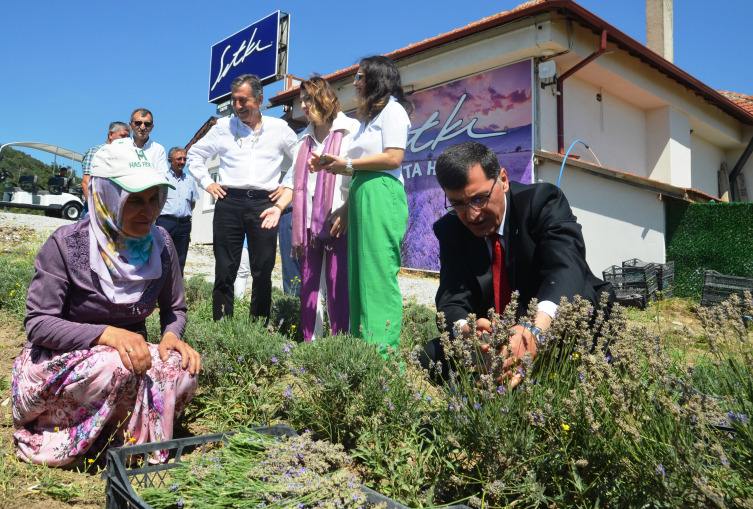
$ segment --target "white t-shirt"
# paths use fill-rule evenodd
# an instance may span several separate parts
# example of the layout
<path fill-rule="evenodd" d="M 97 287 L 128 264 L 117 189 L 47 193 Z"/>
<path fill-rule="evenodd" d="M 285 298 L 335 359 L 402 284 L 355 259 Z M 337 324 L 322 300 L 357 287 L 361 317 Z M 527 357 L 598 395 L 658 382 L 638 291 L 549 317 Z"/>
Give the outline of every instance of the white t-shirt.
<path fill-rule="evenodd" d="M 409 132 L 411 128 L 410 119 L 405 109 L 393 96 L 383 110 L 368 124 L 362 122 L 348 150 L 347 157 L 354 160 L 384 153 L 387 148 L 406 149 Z M 383 171 L 393 176 L 404 184 L 401 168 Z"/>

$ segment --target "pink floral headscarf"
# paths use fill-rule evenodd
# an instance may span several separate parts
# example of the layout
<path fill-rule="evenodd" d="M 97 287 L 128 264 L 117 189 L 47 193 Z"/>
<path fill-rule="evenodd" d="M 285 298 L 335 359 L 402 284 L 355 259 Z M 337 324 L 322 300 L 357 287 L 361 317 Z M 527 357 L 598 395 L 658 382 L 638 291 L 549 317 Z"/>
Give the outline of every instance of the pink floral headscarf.
<path fill-rule="evenodd" d="M 89 227 L 90 241 L 90 261 L 92 269 L 99 277 L 102 288 L 109 301 L 116 303 L 133 303 L 138 301 L 148 282 L 162 276 L 161 253 L 165 245 L 165 238 L 153 223 L 149 235 L 140 238 L 127 235 L 122 229 L 122 212 L 130 193 L 108 178 L 92 177 L 88 202 L 90 223 Z M 164 186 L 158 186 L 160 211 L 168 198 Z"/>

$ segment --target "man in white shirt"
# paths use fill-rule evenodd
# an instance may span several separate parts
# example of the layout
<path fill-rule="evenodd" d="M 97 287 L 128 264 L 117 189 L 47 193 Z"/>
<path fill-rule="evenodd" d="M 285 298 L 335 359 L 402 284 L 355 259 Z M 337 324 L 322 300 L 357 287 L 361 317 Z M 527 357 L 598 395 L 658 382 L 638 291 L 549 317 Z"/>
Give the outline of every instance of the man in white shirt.
<path fill-rule="evenodd" d="M 278 228 L 262 228 L 261 212 L 272 206 L 281 193 L 278 189 L 282 163 L 285 155 L 293 159 L 297 137 L 284 120 L 263 116 L 259 108 L 263 102 L 262 84 L 256 76 L 248 74 L 237 77 L 231 85 L 231 99 L 237 117 L 220 119 L 205 136 L 188 150 L 188 171 L 196 180 L 216 201 L 213 222 L 213 247 L 216 263 L 213 296 L 213 320 L 233 315 L 233 290 L 243 248 L 244 236 L 247 236 L 251 274 L 253 278 L 250 311 L 250 316 L 269 318 L 271 303 L 271 274 L 275 263 Z M 215 182 L 209 173 L 204 160 L 220 153 L 219 181 Z"/>
<path fill-rule="evenodd" d="M 144 108 L 137 108 L 131 115 L 129 124 L 133 134 L 133 141 L 136 146 L 144 151 L 149 161 L 153 161 L 158 172 L 163 175 L 168 173 L 169 168 L 166 153 L 164 147 L 150 139 L 150 133 L 154 127 L 153 116 L 151 112 Z"/>

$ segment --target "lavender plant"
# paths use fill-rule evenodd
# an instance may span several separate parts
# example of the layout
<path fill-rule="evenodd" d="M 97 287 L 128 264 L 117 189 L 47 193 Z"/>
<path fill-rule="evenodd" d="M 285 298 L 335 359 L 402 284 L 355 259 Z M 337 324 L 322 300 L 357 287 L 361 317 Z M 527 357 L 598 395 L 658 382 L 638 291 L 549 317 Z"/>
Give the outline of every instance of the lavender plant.
<path fill-rule="evenodd" d="M 333 509 L 362 508 L 366 501 L 359 488 L 360 479 L 348 470 L 352 460 L 343 452 L 342 446 L 313 440 L 309 432 L 297 438 L 274 438 L 245 429 L 230 437 L 223 447 L 203 455 L 193 457 L 184 465 L 170 471 L 170 489 L 144 489 L 141 494 L 142 498 L 156 509 L 183 507 L 224 508 L 261 508 L 300 509 L 307 507 Z"/>
<path fill-rule="evenodd" d="M 286 414 L 293 425 L 310 429 L 318 436 L 343 445 L 349 449 L 355 445 L 360 435 L 373 424 L 390 428 L 400 428 L 407 422 L 420 419 L 425 408 L 425 401 L 417 396 L 422 390 L 410 376 L 404 376 L 396 351 L 389 351 L 386 359 L 381 354 L 383 347 L 372 345 L 352 336 L 337 335 L 322 338 L 302 345 L 294 350 L 291 360 L 291 380 L 285 392 L 286 401 Z"/>
<path fill-rule="evenodd" d="M 735 432 L 725 445 L 725 466 L 741 473 L 740 482 L 726 482 L 729 501 L 747 500 L 750 504 L 753 499 L 753 424 L 750 419 L 753 414 L 753 341 L 750 328 L 746 327 L 746 320 L 753 316 L 753 299 L 750 292 L 745 292 L 743 299 L 734 294 L 729 301 L 712 308 L 698 308 L 698 314 L 705 331 L 705 339 L 709 347 L 711 358 L 717 376 L 713 385 L 721 399 L 724 413 L 718 420 L 718 425 L 732 428 Z"/>
<path fill-rule="evenodd" d="M 469 320 L 471 340 L 443 335 L 444 347 L 453 360 L 448 383 L 441 388 L 446 406 L 433 421 L 439 454 L 447 458 L 450 465 L 440 474 L 436 492 L 440 502 L 463 499 L 476 506 L 505 507 L 509 505 L 592 507 L 605 504 L 618 507 L 725 507 L 722 485 L 743 483 L 741 472 L 730 470 L 723 440 L 710 426 L 720 413 L 716 400 L 690 390 L 691 374 L 672 375 L 683 367 L 673 365 L 658 338 L 644 329 L 627 329 L 624 310 L 616 305 L 609 320 L 605 320 L 605 302 L 597 309 L 577 297 L 574 303 L 560 302 L 558 314 L 547 333 L 537 343 L 538 352 L 535 362 L 522 358 L 522 383 L 515 389 L 498 382 L 503 365 L 508 360 L 502 352 L 509 340 L 515 300 L 502 316 L 491 313 L 494 330 L 489 342 L 492 353 L 486 365 L 474 366 L 475 360 L 483 357 L 473 318 Z M 535 301 L 529 310 L 529 320 L 535 314 Z"/>

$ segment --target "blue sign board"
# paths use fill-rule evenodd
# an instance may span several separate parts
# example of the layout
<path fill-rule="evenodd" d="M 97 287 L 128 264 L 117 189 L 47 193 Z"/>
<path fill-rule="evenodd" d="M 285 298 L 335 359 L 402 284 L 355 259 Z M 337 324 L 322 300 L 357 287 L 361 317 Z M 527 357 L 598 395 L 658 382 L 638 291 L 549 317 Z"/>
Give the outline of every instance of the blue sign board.
<path fill-rule="evenodd" d="M 280 10 L 256 22 L 211 47 L 209 91 L 209 102 L 217 102 L 230 94 L 232 81 L 237 77 L 243 74 L 253 74 L 257 76 L 264 82 L 270 78 L 275 78 L 278 73 L 278 58 L 280 26 Z"/>

